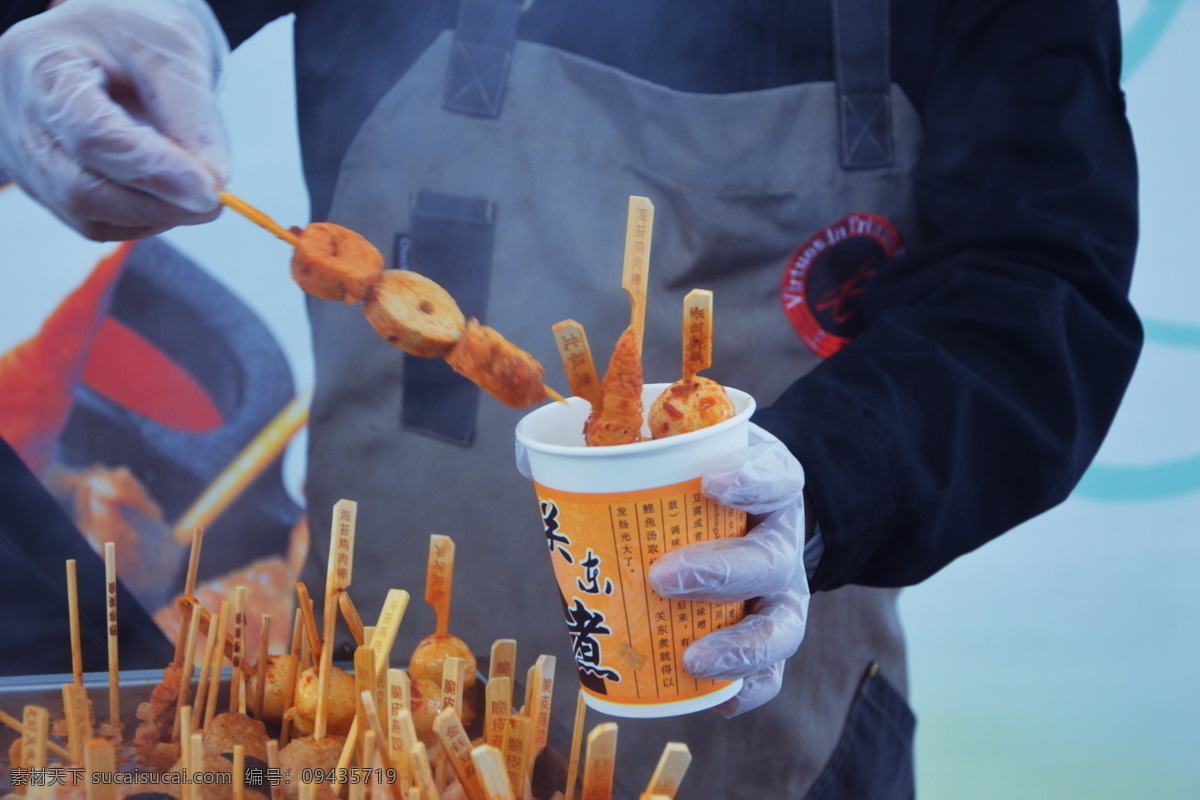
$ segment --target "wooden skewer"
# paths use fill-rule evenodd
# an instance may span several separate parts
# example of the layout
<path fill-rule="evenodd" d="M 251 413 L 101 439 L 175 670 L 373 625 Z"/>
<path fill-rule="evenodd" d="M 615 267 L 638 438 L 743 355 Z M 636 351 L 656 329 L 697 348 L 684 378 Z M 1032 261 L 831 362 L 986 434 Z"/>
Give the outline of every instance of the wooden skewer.
<path fill-rule="evenodd" d="M 5 712 L 0 711 L 0 723 L 19 734 L 24 732 L 23 722 L 15 717 Z M 46 744 L 48 751 L 67 762 L 72 762 L 72 757 L 70 751 L 54 742 L 47 740 Z"/>
<path fill-rule="evenodd" d="M 393 646 L 410 600 L 408 591 L 392 588 L 388 592 L 374 627 L 374 633 L 369 640 L 368 645 L 376 654 L 375 666 L 377 674 L 387 669 Z"/>
<path fill-rule="evenodd" d="M 540 682 L 538 674 L 539 665 L 536 662 L 527 669 L 525 685 L 525 693 L 522 708 L 518 711 L 523 715 L 527 715 L 531 720 L 535 717 L 534 710 L 534 700 L 536 688 Z"/>
<path fill-rule="evenodd" d="M 712 366 L 713 319 L 713 293 L 708 290 L 694 289 L 685 296 L 683 307 L 682 338 L 683 344 L 682 365 L 682 375 L 685 385 L 694 382 L 697 373 Z"/>
<path fill-rule="evenodd" d="M 463 728 L 461 722 L 452 709 L 443 709 L 434 720 L 433 729 L 450 764 L 470 800 L 484 800 L 484 795 L 479 784 L 479 778 L 470 754 L 471 748 L 470 739 Z"/>
<path fill-rule="evenodd" d="M 268 768 L 273 771 L 280 769 L 279 754 L 279 744 L 278 740 L 272 739 L 267 742 L 266 748 Z M 270 800 L 283 800 L 283 787 L 281 781 L 275 781 L 270 784 L 269 794 Z"/>
<path fill-rule="evenodd" d="M 348 592 L 342 592 L 338 598 L 339 608 L 357 646 L 362 646 L 366 644 L 364 624 Z"/>
<path fill-rule="evenodd" d="M 377 711 L 375 707 L 373 693 L 369 691 L 361 692 L 358 698 L 364 711 L 365 723 L 369 729 L 364 736 L 364 748 L 365 756 L 360 763 L 370 763 L 373 752 L 383 763 L 384 769 L 395 769 L 387 744 L 387 738 L 382 729 Z M 394 795 L 400 800 L 398 792 L 399 784 L 394 782 L 392 786 Z"/>
<path fill-rule="evenodd" d="M 583 325 L 571 319 L 567 319 L 553 325 L 552 329 L 571 393 L 588 401 L 595 408 L 599 408 L 601 397 L 601 386 L 599 377 Z"/>
<path fill-rule="evenodd" d="M 244 676 L 239 673 L 245 658 L 245 632 L 246 624 L 245 611 L 247 596 L 247 589 L 243 586 L 237 586 L 234 591 L 234 599 L 232 609 L 234 632 L 234 649 L 231 663 L 233 670 L 230 685 L 230 712 L 244 712 Z"/>
<path fill-rule="evenodd" d="M 402 669 L 393 668 L 386 671 L 387 686 L 386 693 L 387 700 L 386 705 L 389 722 L 389 746 L 393 756 L 393 761 L 398 761 L 400 754 L 407 754 L 416 741 L 415 729 L 412 722 L 410 701 L 411 695 L 409 676 Z"/>
<path fill-rule="evenodd" d="M 594 728 L 587 737 L 587 750 L 584 771 L 582 800 L 611 800 L 617 737 L 617 727 L 615 723 L 602 723 Z"/>
<path fill-rule="evenodd" d="M 463 687 L 465 672 L 465 663 L 463 659 L 458 657 L 447 657 L 443 663 L 442 685 L 443 709 L 451 709 L 461 721 L 462 715 Z"/>
<path fill-rule="evenodd" d="M 291 440 L 307 423 L 312 386 L 302 391 L 279 412 L 236 456 L 181 516 L 173 528 L 173 534 L 180 543 L 186 542 L 189 532 L 196 527 L 208 527 L 282 454 Z"/>
<path fill-rule="evenodd" d="M 424 744 L 418 742 L 409 751 L 410 764 L 414 777 L 414 781 L 419 790 L 420 800 L 439 800 L 439 793 L 432 773 Z"/>
<path fill-rule="evenodd" d="M 530 714 L 534 724 L 528 769 L 532 771 L 533 763 L 547 744 L 551 712 L 556 663 L 556 656 L 540 655 L 535 665 L 537 682 L 533 690 Z"/>
<path fill-rule="evenodd" d="M 455 551 L 455 544 L 449 536 L 435 534 L 431 536 L 427 568 L 425 602 L 434 608 L 437 618 L 436 633 L 443 636 L 448 634 L 451 596 L 452 592 Z"/>
<path fill-rule="evenodd" d="M 190 705 L 191 684 L 194 672 L 195 650 L 201 615 L 194 612 L 191 616 L 185 641 L 184 657 L 181 669 L 179 688 L 176 704 L 176 716 L 173 726 L 173 735 L 178 735 L 180 731 L 180 710 Z"/>
<path fill-rule="evenodd" d="M 489 681 L 504 677 L 511 679 L 515 678 L 515 666 L 517 650 L 517 642 L 512 639 L 498 639 L 493 644 L 490 652 Z M 507 699 L 511 704 L 511 692 Z"/>
<path fill-rule="evenodd" d="M 299 789 L 299 800 L 315 800 L 316 794 L 316 785 L 310 782 L 305 782 L 302 777 Z"/>
<path fill-rule="evenodd" d="M 76 561 L 69 558 L 66 562 L 66 572 L 68 600 L 71 656 L 74 683 L 82 688 L 82 650 L 79 615 Z"/>
<path fill-rule="evenodd" d="M 586 714 L 586 704 L 584 698 L 584 693 L 581 688 L 578 692 L 570 750 L 568 761 L 567 784 L 565 788 L 565 800 L 574 800 L 577 785 L 580 754 Z"/>
<path fill-rule="evenodd" d="M 260 635 L 258 649 L 257 673 L 255 684 L 255 691 L 254 708 L 256 716 L 261 719 L 263 715 L 263 706 L 265 699 L 265 691 L 268 678 L 269 646 L 269 635 L 271 618 L 270 614 L 264 613 L 261 617 Z"/>
<path fill-rule="evenodd" d="M 203 735 L 199 732 L 194 732 L 190 738 L 190 754 L 192 770 L 189 776 L 189 783 L 196 785 L 196 773 L 203 771 Z M 193 793 L 197 800 L 200 800 L 200 792 L 197 788 Z"/>
<path fill-rule="evenodd" d="M 281 226 L 263 212 L 252 206 L 240 198 L 226 191 L 221 191 L 218 196 L 221 204 L 235 211 L 294 247 L 299 247 L 300 239 L 295 233 Z"/>
<path fill-rule="evenodd" d="M 243 744 L 235 744 L 233 748 L 232 770 L 233 774 L 233 779 L 232 800 L 245 800 L 245 749 Z"/>
<path fill-rule="evenodd" d="M 321 648 L 321 644 L 313 610 L 313 604 L 306 586 L 302 581 L 295 584 L 298 601 L 298 608 L 302 615 L 303 625 L 310 652 L 313 658 L 319 659 Z"/>
<path fill-rule="evenodd" d="M 110 778 L 106 779 L 100 777 L 101 775 L 110 776 L 116 772 L 116 762 L 114 749 L 112 743 L 106 739 L 93 739 L 85 745 L 84 762 L 87 773 L 86 792 L 86 800 L 117 800 L 117 785 Z"/>
<path fill-rule="evenodd" d="M 200 612 L 199 635 L 208 636 L 213 619 L 211 613 L 204 609 L 194 597 L 183 595 L 178 598 L 177 603 L 184 620 L 189 620 L 193 610 Z M 232 659 L 234 647 L 234 639 L 232 633 L 227 631 L 224 640 L 224 658 Z M 254 666 L 243 658 L 241 670 L 247 678 L 252 678 L 256 672 Z"/>
<path fill-rule="evenodd" d="M 523 793 L 526 773 L 526 763 L 529 753 L 529 743 L 532 725 L 531 720 L 525 716 L 513 714 L 508 718 L 503 749 L 505 767 L 514 795 L 519 796 Z"/>
<path fill-rule="evenodd" d="M 117 613 L 117 581 L 115 543 L 109 542 L 104 545 L 106 588 L 107 630 L 109 690 L 109 711 L 110 723 L 115 729 L 120 727 L 118 618 Z"/>
<path fill-rule="evenodd" d="M 550 387 L 543 384 L 543 389 L 547 398 L 557 402 L 566 403 L 566 398 L 560 393 Z"/>
<path fill-rule="evenodd" d="M 212 661 L 218 651 L 215 630 L 210 630 L 205 639 L 205 645 L 201 659 L 197 689 L 193 706 L 199 721 L 203 721 L 204 712 L 207 706 L 207 699 L 210 683 L 209 678 L 212 666 Z"/>
<path fill-rule="evenodd" d="M 373 692 L 375 677 L 375 661 L 373 652 L 369 647 L 359 646 L 354 653 L 354 671 L 356 719 L 359 723 L 356 732 L 358 740 L 360 765 L 365 764 L 366 758 L 362 736 L 365 730 L 363 721 L 367 712 L 363 705 L 363 696 L 372 697 L 371 704 L 374 705 Z"/>
<path fill-rule="evenodd" d="M 191 744 L 191 736 L 193 732 L 192 710 L 191 706 L 184 706 L 178 713 L 176 719 L 180 740 L 181 751 L 180 756 L 180 764 L 183 775 L 182 800 L 189 800 L 192 793 L 191 778 L 193 771 L 200 769 L 193 761 L 194 754 Z"/>
<path fill-rule="evenodd" d="M 514 800 L 514 795 L 504 767 L 503 757 L 499 749 L 486 744 L 474 747 L 471 751 L 471 758 L 476 770 L 485 800 Z"/>
<path fill-rule="evenodd" d="M 331 545 L 326 580 L 322 643 L 318 679 L 318 694 L 313 737 L 317 740 L 324 739 L 327 730 L 328 705 L 332 667 L 333 642 L 338 612 L 336 595 L 351 586 L 357 504 L 352 500 L 341 499 L 335 504 L 332 517 Z"/>
<path fill-rule="evenodd" d="M 190 536 L 191 543 L 183 597 L 194 597 L 198 573 L 198 568 L 202 547 L 204 530 L 202 527 L 178 528 L 185 532 L 184 536 Z M 185 640 L 183 636 L 190 622 L 192 609 L 181 606 L 181 617 L 179 635 L 176 639 L 173 666 L 181 667 L 183 661 Z M 182 544 L 187 542 L 177 535 L 176 540 Z"/>
<path fill-rule="evenodd" d="M 640 358 L 642 350 L 646 304 L 647 282 L 655 207 L 647 197 L 631 196 L 629 200 L 622 280 L 621 286 L 629 296 L 631 304 L 631 326 L 636 331 L 637 349 Z"/>
<path fill-rule="evenodd" d="M 657 766 L 646 788 L 646 794 L 660 795 L 669 800 L 674 800 L 676 793 L 692 759 L 689 749 L 686 744 L 672 742 L 665 746 Z"/>
<path fill-rule="evenodd" d="M 502 750 L 507 719 L 511 713 L 510 701 L 511 695 L 511 679 L 507 677 L 497 677 L 488 681 L 485 691 L 485 719 L 484 732 L 487 743 Z"/>
<path fill-rule="evenodd" d="M 215 655 L 212 660 L 209 691 L 206 700 L 206 706 L 204 720 L 204 728 L 210 724 L 215 715 L 220 686 L 221 670 L 225 655 L 223 647 L 218 644 Z M 224 642 L 229 618 L 229 601 L 222 601 L 219 610 L 214 635 L 218 643 Z"/>
<path fill-rule="evenodd" d="M 84 759 L 85 745 L 93 736 L 92 722 L 85 689 L 73 683 L 63 684 L 62 691 L 64 706 L 64 713 L 68 730 L 68 747 L 71 754 L 71 763 L 82 764 Z"/>

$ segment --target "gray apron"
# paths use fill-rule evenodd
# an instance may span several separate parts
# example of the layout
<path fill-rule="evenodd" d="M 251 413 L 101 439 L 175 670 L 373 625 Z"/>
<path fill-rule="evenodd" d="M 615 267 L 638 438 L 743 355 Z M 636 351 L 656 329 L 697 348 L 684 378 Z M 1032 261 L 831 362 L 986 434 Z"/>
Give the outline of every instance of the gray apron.
<path fill-rule="evenodd" d="M 363 233 L 387 255 L 389 268 L 411 268 L 441 282 L 463 307 L 546 364 L 549 384 L 566 389 L 551 333 L 552 323 L 570 317 L 584 324 L 601 369 L 628 317 L 628 301 L 619 287 L 628 195 L 647 195 L 656 206 L 645 339 L 645 374 L 650 381 L 673 381 L 679 374 L 681 300 L 692 287 L 714 290 L 716 315 L 713 379 L 746 390 L 766 405 L 819 360 L 796 334 L 780 306 L 781 278 L 790 253 L 814 232 L 852 211 L 886 216 L 911 245 L 916 234 L 911 178 L 920 139 L 918 117 L 905 95 L 888 80 L 886 0 L 834 0 L 838 80 L 722 96 L 676 92 L 555 48 L 514 40 L 521 0 L 464 0 L 457 30 L 444 32 L 379 102 L 345 153 L 329 218 Z M 569 727 L 573 703 L 571 653 L 532 487 L 513 467 L 514 427 L 522 413 L 484 396 L 439 361 L 407 357 L 377 336 L 356 306 L 311 302 L 317 383 L 311 417 L 307 498 L 314 539 L 309 578 L 321 583 L 332 505 L 343 496 L 359 502 L 352 596 L 366 617 L 375 614 L 388 587 L 407 588 L 414 597 L 395 652 L 402 659 L 435 625 L 422 599 L 429 534 L 449 534 L 458 546 L 451 629 L 484 655 L 495 638 L 517 638 L 520 672 L 541 652 L 559 658 L 556 716 Z M 659 721 L 627 721 L 620 724 L 618 775 L 640 792 L 667 740 L 687 742 L 694 757 L 681 798 L 896 797 L 911 794 L 911 715 L 894 686 L 906 686 L 903 644 L 892 591 L 849 587 L 813 597 L 805 642 L 788 665 L 781 695 L 762 708 L 728 722 L 710 713 Z"/>

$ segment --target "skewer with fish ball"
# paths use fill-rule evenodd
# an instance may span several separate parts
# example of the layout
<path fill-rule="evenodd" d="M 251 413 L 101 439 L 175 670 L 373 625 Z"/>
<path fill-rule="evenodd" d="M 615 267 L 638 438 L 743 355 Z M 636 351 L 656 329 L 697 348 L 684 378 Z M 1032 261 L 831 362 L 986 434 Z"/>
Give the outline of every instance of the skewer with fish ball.
<path fill-rule="evenodd" d="M 428 680 L 440 685 L 443 675 L 443 667 L 447 658 L 456 657 L 464 661 L 464 689 L 473 688 L 476 678 L 477 662 L 469 646 L 461 639 L 449 633 L 449 621 L 453 582 L 455 547 L 453 540 L 447 536 L 435 534 L 431 536 L 427 570 L 425 600 L 435 611 L 437 618 L 436 632 L 422 640 L 415 649 L 409 661 L 409 675 L 415 680 Z"/>
<path fill-rule="evenodd" d="M 711 291 L 694 289 L 685 297 L 683 307 L 683 377 L 671 385 L 652 404 L 648 418 L 649 427 L 653 438 L 663 438 L 706 428 L 737 415 L 734 406 L 723 386 L 697 374 L 712 365 L 713 296 Z"/>

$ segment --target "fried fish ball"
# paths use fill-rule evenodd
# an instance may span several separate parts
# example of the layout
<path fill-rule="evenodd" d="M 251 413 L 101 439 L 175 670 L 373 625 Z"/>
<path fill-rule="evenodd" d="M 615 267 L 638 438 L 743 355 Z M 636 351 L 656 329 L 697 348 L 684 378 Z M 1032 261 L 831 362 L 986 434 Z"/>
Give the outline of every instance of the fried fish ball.
<path fill-rule="evenodd" d="M 337 767 L 345 741 L 345 737 L 332 735 L 316 741 L 310 736 L 291 740 L 279 753 L 279 767 L 283 774 L 284 797 L 288 800 L 298 800 L 301 777 L 305 770 L 311 770 L 311 774 L 316 774 L 318 770 L 324 775 L 331 774 Z M 318 780 L 316 784 L 316 797 L 320 800 L 333 800 L 336 796 L 333 783 Z"/>
<path fill-rule="evenodd" d="M 641 431 L 643 418 L 642 393 L 643 375 L 636 330 L 629 326 L 618 340 L 602 381 L 602 400 L 600 409 L 593 409 L 585 425 L 585 439 L 588 446 L 605 446 L 625 444 L 641 441 Z"/>
<path fill-rule="evenodd" d="M 353 303 L 362 299 L 383 270 L 383 255 L 358 233 L 333 223 L 317 222 L 307 226 L 298 234 L 300 241 L 294 252 L 291 264 L 292 276 L 304 291 L 319 298 Z"/>
<path fill-rule="evenodd" d="M 424 678 L 413 677 L 410 684 L 410 708 L 414 725 L 418 738 L 428 747 L 432 747 L 438 741 L 433 729 L 434 720 L 443 709 L 443 697 L 440 687 L 440 676 L 437 682 Z"/>
<path fill-rule="evenodd" d="M 328 733 L 342 736 L 347 735 L 356 712 L 354 689 L 354 678 L 343 670 L 335 666 L 331 672 L 326 722 Z M 295 699 L 296 716 L 294 722 L 297 729 L 306 735 L 313 733 L 318 700 L 319 676 L 317 667 L 309 667 L 301 672 L 297 679 Z"/>
<path fill-rule="evenodd" d="M 206 752 L 221 755 L 232 753 L 235 745 L 241 744 L 247 757 L 252 757 L 265 762 L 268 734 L 263 723 L 244 714 L 233 712 L 227 712 L 215 716 L 204 730 L 204 747 Z"/>
<path fill-rule="evenodd" d="M 442 680 L 444 663 L 448 657 L 457 657 L 465 660 L 463 690 L 471 689 L 476 683 L 477 662 L 469 646 L 460 638 L 447 634 L 433 634 L 422 640 L 414 650 L 409 663 L 409 674 L 414 679 L 424 678 L 440 686 Z"/>
<path fill-rule="evenodd" d="M 290 699 L 286 695 L 288 678 L 298 659 L 296 655 L 288 654 L 268 655 L 266 681 L 264 689 L 262 719 L 276 721 L 281 720 Z"/>
<path fill-rule="evenodd" d="M 653 403 L 649 415 L 649 427 L 653 438 L 663 438 L 702 429 L 735 416 L 735 408 L 723 386 L 709 379 L 697 376 L 692 382 L 678 381 L 667 388 Z"/>
<path fill-rule="evenodd" d="M 378 277 L 367 292 L 364 300 L 363 313 L 380 335 L 391 344 L 409 354 L 422 357 L 438 357 L 449 351 L 463 335 L 464 316 L 451 295 L 429 278 L 407 270 L 388 270 Z"/>
<path fill-rule="evenodd" d="M 527 352 L 510 343 L 498 332 L 473 318 L 467 321 L 460 340 L 445 355 L 445 359 L 454 370 L 478 385 L 502 403 L 511 407 L 520 408 L 542 402 L 547 398 L 543 382 L 545 371 L 542 365 Z"/>

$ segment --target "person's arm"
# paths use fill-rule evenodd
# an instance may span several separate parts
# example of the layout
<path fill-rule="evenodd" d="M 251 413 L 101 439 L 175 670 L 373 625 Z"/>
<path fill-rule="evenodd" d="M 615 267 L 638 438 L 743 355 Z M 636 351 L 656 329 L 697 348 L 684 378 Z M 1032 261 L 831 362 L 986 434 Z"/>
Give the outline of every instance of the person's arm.
<path fill-rule="evenodd" d="M 210 0 L 209 4 L 213 9 L 230 43 L 231 48 L 235 48 L 268 23 L 295 10 L 299 0 L 257 0 L 251 3 L 244 0 Z M 66 0 L 9 0 L 0 7 L 0 34 L 21 20 L 35 15 Z"/>
<path fill-rule="evenodd" d="M 954 0 L 948 8 L 922 116 L 925 128 L 916 188 L 924 244 L 882 270 L 863 296 L 868 326 L 853 342 L 797 383 L 755 420 L 783 440 L 806 468 L 809 496 L 821 526 L 825 552 L 811 583 L 816 590 L 851 584 L 897 586 L 918 583 L 956 558 L 1065 499 L 1097 451 L 1129 382 L 1141 343 L 1141 326 L 1127 298 L 1137 235 L 1135 156 L 1120 86 L 1120 33 L 1115 1 L 1075 0 L 1068 2 Z"/>

